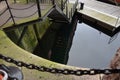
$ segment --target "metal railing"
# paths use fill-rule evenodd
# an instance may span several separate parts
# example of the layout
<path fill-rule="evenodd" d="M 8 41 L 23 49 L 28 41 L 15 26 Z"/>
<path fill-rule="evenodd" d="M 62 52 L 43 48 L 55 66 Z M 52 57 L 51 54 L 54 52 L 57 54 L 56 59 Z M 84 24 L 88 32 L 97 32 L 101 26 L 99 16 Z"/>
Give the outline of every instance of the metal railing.
<path fill-rule="evenodd" d="M 17 24 L 17 20 L 24 18 L 29 18 L 35 15 L 39 18 L 41 17 L 42 11 L 41 13 L 42 9 L 41 6 L 42 4 L 46 4 L 50 5 L 53 3 L 49 0 L 34 0 L 36 1 L 31 4 L 31 2 L 29 6 L 29 3 L 24 5 L 28 5 L 26 6 L 21 8 L 21 7 L 18 8 L 17 6 L 17 8 L 13 6 L 10 5 L 8 1 L 9 0 L 5 0 L 6 9 L 1 12 L 0 14 L 0 18 L 4 18 L 2 17 L 5 16 L 6 20 L 5 20 L 0 23 L 0 27 L 4 26 L 5 25 L 11 20 L 13 21 L 9 23 L 11 23 L 11 25 L 16 25 Z M 30 13 L 26 15 L 21 15 L 23 14 L 21 12 L 22 10 L 25 14 L 26 13 L 31 10 L 32 9 L 31 13 Z M 19 15 L 20 14 L 16 15 L 15 16 L 16 13 L 15 12 L 19 13 L 20 11 L 21 14 Z M 14 5 L 14 3 L 17 3 L 16 0 L 13 1 L 15 2 L 11 4 Z M 10 16 L 7 15 L 9 14 Z M 44 5 L 43 7 L 45 7 Z M 38 17 L 37 15 L 38 13 Z M 8 20 L 7 18 L 8 17 Z"/>
<path fill-rule="evenodd" d="M 56 5 L 60 8 L 61 8 L 61 9 L 67 17 L 71 20 L 74 13 L 76 9 L 77 3 L 78 5 L 78 0 L 76 2 L 71 9 L 68 10 L 68 0 L 35 0 L 34 3 L 33 3 L 29 5 L 25 4 L 26 5 L 27 5 L 27 6 L 20 8 L 22 7 L 18 8 L 17 8 L 13 6 L 11 6 L 7 0 L 5 0 L 6 6 L 7 6 L 5 10 L 0 14 L 0 19 L 4 14 L 8 14 L 8 12 L 10 16 L 7 16 L 6 15 L 6 19 L 7 17 L 9 18 L 4 21 L 5 22 L 0 23 L 0 27 L 3 26 L 9 22 L 12 24 L 10 25 L 14 25 L 18 24 L 17 21 L 18 20 L 25 18 L 29 18 L 33 16 L 38 16 L 36 17 L 41 18 L 42 14 L 42 8 L 43 8 L 45 7 L 40 5 L 44 4 L 53 5 L 51 4 Z M 30 8 L 34 8 L 34 10 L 32 10 L 32 12 L 26 15 L 21 15 L 23 14 L 18 15 L 14 15 L 17 14 L 13 12 L 17 12 L 18 13 L 22 11 L 25 13 L 27 13 L 32 9 Z M 16 0 L 13 1 L 16 3 Z M 10 22 L 11 19 L 12 22 Z M 25 0 L 27 1 L 29 0 Z M 44 11 L 43 13 L 45 13 Z"/>

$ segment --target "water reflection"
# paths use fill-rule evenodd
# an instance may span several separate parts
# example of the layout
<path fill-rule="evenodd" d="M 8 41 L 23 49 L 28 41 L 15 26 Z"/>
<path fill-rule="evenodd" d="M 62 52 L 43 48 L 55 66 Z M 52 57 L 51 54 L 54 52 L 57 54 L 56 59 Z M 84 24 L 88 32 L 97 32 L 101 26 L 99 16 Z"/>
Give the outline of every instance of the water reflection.
<path fill-rule="evenodd" d="M 42 57 L 46 59 L 48 59 L 52 61 L 64 64 L 67 64 L 69 55 L 69 51 L 72 43 L 71 44 L 73 36 L 75 31 L 74 30 L 76 29 L 74 29 L 76 26 L 74 28 L 72 23 L 68 24 L 64 23 L 52 23 L 51 27 L 48 29 L 42 38 L 42 39 L 39 40 L 39 43 L 35 48 L 33 52 L 33 54 L 37 55 L 38 56 Z"/>
<path fill-rule="evenodd" d="M 116 51 L 120 46 L 120 36 L 119 34 L 116 40 L 115 40 L 110 44 L 108 44 L 108 42 L 110 38 L 110 37 L 102 33 L 101 35 L 100 32 L 92 28 L 85 24 L 78 24 L 77 27 L 74 38 L 72 47 L 71 48 L 69 55 L 69 58 L 68 65 L 72 65 L 80 67 L 99 68 L 104 68 L 109 67 L 110 62 L 114 55 Z"/>
<path fill-rule="evenodd" d="M 42 38 L 42 39 L 39 40 L 37 45 L 34 49 L 33 54 L 37 55 L 38 56 L 42 57 L 46 59 L 50 59 L 51 55 L 51 49 L 55 40 L 55 37 L 57 29 L 56 29 L 52 27 L 50 27 L 46 32 Z"/>

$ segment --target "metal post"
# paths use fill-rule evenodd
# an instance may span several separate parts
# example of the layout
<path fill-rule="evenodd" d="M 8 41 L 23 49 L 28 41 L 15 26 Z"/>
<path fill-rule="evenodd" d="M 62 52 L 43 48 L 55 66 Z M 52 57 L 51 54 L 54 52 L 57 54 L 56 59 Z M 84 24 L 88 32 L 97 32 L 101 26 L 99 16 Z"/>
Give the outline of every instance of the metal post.
<path fill-rule="evenodd" d="M 61 9 L 63 12 L 63 8 L 64 4 L 63 6 L 63 0 L 61 0 Z"/>
<path fill-rule="evenodd" d="M 41 11 L 40 4 L 39 0 L 36 0 L 38 11 L 38 16 L 41 17 Z"/>
<path fill-rule="evenodd" d="M 7 0 L 5 0 L 5 1 L 7 5 L 7 7 L 9 11 L 11 17 L 14 25 L 15 25 L 15 21 L 10 8 Z"/>
<path fill-rule="evenodd" d="M 14 0 L 14 3 L 16 3 L 16 0 Z"/>
<path fill-rule="evenodd" d="M 84 3 L 80 2 L 80 10 L 83 10 L 84 6 Z"/>

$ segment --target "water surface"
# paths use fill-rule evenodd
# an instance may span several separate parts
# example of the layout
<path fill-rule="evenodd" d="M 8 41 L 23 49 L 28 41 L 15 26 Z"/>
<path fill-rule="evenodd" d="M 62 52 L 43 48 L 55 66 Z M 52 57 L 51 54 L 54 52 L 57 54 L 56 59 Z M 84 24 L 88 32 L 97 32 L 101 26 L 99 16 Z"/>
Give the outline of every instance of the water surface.
<path fill-rule="evenodd" d="M 103 33 L 99 34 L 101 33 L 97 30 L 85 24 L 78 24 L 77 27 L 73 41 L 73 44 L 70 51 L 69 56 L 68 65 L 71 65 L 79 67 L 94 68 L 108 68 L 111 60 L 115 54 L 117 49 L 120 47 L 120 33 L 117 38 L 118 39 L 115 39 L 112 43 L 108 44 L 108 42 L 110 38 L 110 37 L 106 35 Z"/>

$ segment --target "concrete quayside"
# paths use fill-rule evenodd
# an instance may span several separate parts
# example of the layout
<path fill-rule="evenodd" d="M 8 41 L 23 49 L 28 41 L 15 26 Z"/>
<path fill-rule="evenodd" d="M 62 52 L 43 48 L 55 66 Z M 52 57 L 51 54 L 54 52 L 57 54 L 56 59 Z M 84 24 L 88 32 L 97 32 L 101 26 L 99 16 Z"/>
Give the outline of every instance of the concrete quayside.
<path fill-rule="evenodd" d="M 78 21 L 82 23 L 83 22 L 93 27 L 110 36 L 113 36 L 120 31 L 120 21 L 118 15 L 119 12 L 115 12 L 120 9 L 118 6 L 115 6 L 100 2 L 94 0 L 88 1 L 90 0 L 84 0 L 84 6 L 81 6 L 81 2 L 76 1 L 76 3 L 70 3 L 66 0 L 60 0 L 60 2 L 53 2 L 50 4 L 48 3 L 52 1 L 45 0 L 41 0 L 40 5 L 39 3 L 35 3 L 34 0 L 29 3 L 9 3 L 10 6 L 6 6 L 1 10 L 0 8 L 1 13 L 0 11 L 0 25 L 2 25 L 0 28 L 0 63 L 9 66 L 13 66 L 17 67 L 22 71 L 24 78 L 24 80 L 73 80 L 101 80 L 104 75 L 100 72 L 99 70 L 97 74 L 93 69 L 85 68 L 81 68 L 70 66 L 64 65 L 62 64 L 66 64 L 69 56 L 69 51 L 71 47 L 74 34 L 75 34 L 76 26 Z M 15 19 L 16 17 L 15 16 L 21 15 L 20 17 L 30 14 L 33 10 L 37 10 L 38 14 L 37 12 L 34 16 L 31 16 L 31 18 L 23 19 Z M 12 10 L 14 8 L 12 7 L 19 8 L 20 11 L 20 6 L 25 8 L 26 6 L 28 7 L 32 6 L 33 8 L 23 15 L 24 11 L 23 9 L 19 12 Z M 4 21 L 6 17 L 10 17 L 11 20 L 6 23 L 3 25 L 5 21 Z M 110 11 L 110 7 L 114 8 L 114 10 L 112 11 L 104 12 L 106 9 Z M 27 64 L 33 64 L 35 65 L 30 65 L 24 66 Z M 104 74 L 108 73 L 106 69 L 104 73 Z M 5 13 L 3 13 L 7 10 L 9 12 Z M 3 5 L 6 2 L 2 2 Z M 4 10 L 6 9 L 5 8 L 9 8 L 8 9 Z M 20 2 L 19 0 L 16 1 Z M 35 0 L 38 1 L 40 0 Z M 83 7 L 82 9 L 80 8 Z M 22 61 L 23 63 L 20 62 Z M 60 63 L 55 63 L 58 62 Z M 61 73 L 63 74 L 58 74 Z M 68 74 L 70 75 L 65 75 Z"/>

